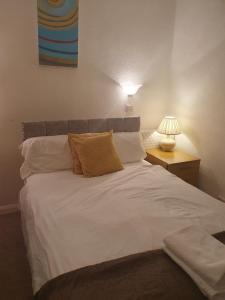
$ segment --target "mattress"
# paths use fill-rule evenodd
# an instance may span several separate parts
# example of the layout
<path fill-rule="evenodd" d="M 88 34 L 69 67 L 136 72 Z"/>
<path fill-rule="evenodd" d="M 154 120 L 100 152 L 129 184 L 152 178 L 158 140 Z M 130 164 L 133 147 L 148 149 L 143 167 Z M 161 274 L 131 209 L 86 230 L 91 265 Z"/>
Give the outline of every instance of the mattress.
<path fill-rule="evenodd" d="M 225 204 L 213 198 L 183 181 L 159 166 L 153 166 L 147 163 L 140 162 L 127 164 L 122 171 L 94 178 L 86 178 L 74 174 L 70 171 L 63 171 L 45 174 L 36 174 L 29 177 L 20 194 L 20 204 L 28 253 L 32 271 L 34 293 L 45 283 L 61 274 L 86 266 L 140 252 L 162 248 L 163 237 L 176 230 L 193 224 L 203 226 L 210 234 L 225 230 Z"/>

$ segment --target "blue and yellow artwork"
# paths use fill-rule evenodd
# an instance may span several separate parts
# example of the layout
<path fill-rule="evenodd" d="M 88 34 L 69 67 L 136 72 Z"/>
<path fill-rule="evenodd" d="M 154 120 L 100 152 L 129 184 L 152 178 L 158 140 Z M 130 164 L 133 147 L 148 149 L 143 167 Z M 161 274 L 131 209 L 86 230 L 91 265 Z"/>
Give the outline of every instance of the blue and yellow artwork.
<path fill-rule="evenodd" d="M 77 67 L 78 61 L 78 0 L 38 0 L 38 30 L 39 52 L 39 64 L 59 66 Z"/>

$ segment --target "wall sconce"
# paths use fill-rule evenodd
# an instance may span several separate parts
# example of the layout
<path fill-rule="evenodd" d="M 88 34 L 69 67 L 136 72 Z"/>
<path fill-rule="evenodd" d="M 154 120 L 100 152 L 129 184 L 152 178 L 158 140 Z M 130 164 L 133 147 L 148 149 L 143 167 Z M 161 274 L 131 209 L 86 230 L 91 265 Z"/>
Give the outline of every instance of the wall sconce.
<path fill-rule="evenodd" d="M 123 90 L 127 95 L 129 97 L 133 97 L 142 86 L 142 84 L 135 84 L 129 83 L 125 83 L 121 85 Z M 133 105 L 129 100 L 128 98 L 126 105 L 125 106 L 125 111 L 126 113 L 130 113 L 130 115 L 133 111 Z"/>
<path fill-rule="evenodd" d="M 137 92 L 140 88 L 141 86 L 142 88 L 142 84 L 134 84 L 130 83 L 126 83 L 121 85 L 122 87 L 122 88 L 127 95 L 129 97 L 130 97 L 136 94 Z"/>

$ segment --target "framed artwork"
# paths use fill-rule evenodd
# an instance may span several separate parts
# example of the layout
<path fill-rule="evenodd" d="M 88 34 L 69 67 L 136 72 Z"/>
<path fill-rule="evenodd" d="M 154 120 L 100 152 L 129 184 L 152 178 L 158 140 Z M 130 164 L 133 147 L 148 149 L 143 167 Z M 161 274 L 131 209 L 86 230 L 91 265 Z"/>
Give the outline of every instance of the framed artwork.
<path fill-rule="evenodd" d="M 64 66 L 69 67 L 77 67 L 78 63 L 78 7 L 79 5 L 78 0 L 37 0 L 38 10 L 38 35 L 39 57 L 39 63 L 42 65 Z"/>

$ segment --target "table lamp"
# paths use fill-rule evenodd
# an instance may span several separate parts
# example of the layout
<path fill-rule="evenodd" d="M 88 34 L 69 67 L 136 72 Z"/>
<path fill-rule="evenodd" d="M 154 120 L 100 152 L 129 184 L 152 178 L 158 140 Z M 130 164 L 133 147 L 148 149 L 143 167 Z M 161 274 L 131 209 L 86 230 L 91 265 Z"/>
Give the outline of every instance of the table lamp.
<path fill-rule="evenodd" d="M 161 134 L 163 134 L 167 136 L 163 137 L 159 144 L 161 149 L 164 151 L 173 151 L 176 145 L 175 136 L 181 133 L 180 127 L 176 118 L 171 116 L 166 116 L 162 121 L 159 126 L 157 131 Z"/>

